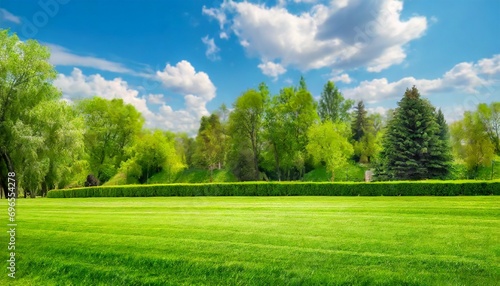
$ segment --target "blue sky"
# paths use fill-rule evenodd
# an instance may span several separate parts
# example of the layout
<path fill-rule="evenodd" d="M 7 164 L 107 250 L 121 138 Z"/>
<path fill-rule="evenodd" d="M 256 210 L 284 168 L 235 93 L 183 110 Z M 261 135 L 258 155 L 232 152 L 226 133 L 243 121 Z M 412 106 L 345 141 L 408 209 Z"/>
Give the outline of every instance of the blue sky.
<path fill-rule="evenodd" d="M 300 76 L 304 76 L 312 94 L 318 98 L 325 83 L 332 79 L 346 97 L 364 101 L 371 111 L 382 113 L 395 106 L 407 87 L 414 85 L 436 106 L 442 108 L 449 122 L 459 119 L 465 110 L 474 109 L 478 102 L 500 101 L 500 1 L 492 0 L 427 1 L 421 0 L 332 0 L 224 1 L 111 1 L 49 0 L 33 1 L 3 0 L 0 4 L 0 28 L 8 28 L 23 40 L 32 38 L 50 47 L 52 53 L 51 60 L 59 74 L 54 84 L 60 88 L 65 98 L 72 101 L 96 95 L 108 98 L 122 98 L 142 112 L 149 127 L 194 133 L 197 129 L 200 117 L 213 111 L 225 102 L 229 107 L 242 92 L 265 81 L 275 95 L 283 87 L 297 84 Z"/>

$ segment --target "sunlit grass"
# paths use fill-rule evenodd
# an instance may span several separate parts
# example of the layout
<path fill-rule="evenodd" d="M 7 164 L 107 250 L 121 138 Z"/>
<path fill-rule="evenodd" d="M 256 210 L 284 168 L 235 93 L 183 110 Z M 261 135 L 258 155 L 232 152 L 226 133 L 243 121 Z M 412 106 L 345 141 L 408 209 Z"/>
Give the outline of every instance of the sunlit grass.
<path fill-rule="evenodd" d="M 483 197 L 215 197 L 34 199 L 18 200 L 17 213 L 17 253 L 18 263 L 15 283 L 7 277 L 6 269 L 0 280 L 0 285 L 143 285 L 191 285 L 195 284 L 264 285 L 378 285 L 495 285 L 500 279 L 500 198 L 496 196 Z M 6 232 L 1 231 L 1 244 L 5 248 L 3 257 L 7 259 Z M 1 213 L 2 221 L 6 221 L 6 211 Z"/>

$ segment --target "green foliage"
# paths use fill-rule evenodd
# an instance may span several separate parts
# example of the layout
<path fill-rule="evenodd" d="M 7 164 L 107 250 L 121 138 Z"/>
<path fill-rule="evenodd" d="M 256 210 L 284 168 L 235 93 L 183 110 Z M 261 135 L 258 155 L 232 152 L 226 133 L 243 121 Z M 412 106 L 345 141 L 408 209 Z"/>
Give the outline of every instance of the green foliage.
<path fill-rule="evenodd" d="M 252 170 L 251 175 L 257 181 L 259 174 L 258 163 L 262 146 L 262 130 L 265 108 L 266 104 L 269 99 L 269 94 L 266 84 L 260 84 L 258 90 L 250 89 L 237 98 L 233 106 L 234 109 L 229 116 L 229 133 L 232 139 L 232 143 L 233 149 L 232 154 L 245 154 L 244 149 L 249 149 L 252 154 Z M 233 160 L 232 165 L 234 166 L 236 162 Z M 235 159 L 238 160 L 237 156 Z"/>
<path fill-rule="evenodd" d="M 478 105 L 476 113 L 478 114 L 479 119 L 483 125 L 486 132 L 491 142 L 495 148 L 496 155 L 500 155 L 500 102 L 493 102 L 489 105 L 483 103 Z"/>
<path fill-rule="evenodd" d="M 218 169 L 214 170 L 211 176 L 206 170 L 194 169 L 189 169 L 181 172 L 177 177 L 173 183 L 208 183 L 212 179 L 212 182 L 236 182 L 237 179 L 230 170 L 224 169 Z M 153 183 L 163 183 L 167 181 L 165 181 L 158 178 L 156 181 L 154 177 L 149 180 Z"/>
<path fill-rule="evenodd" d="M 407 89 L 402 100 L 398 102 L 398 106 L 392 119 L 388 124 L 387 131 L 383 144 L 384 148 L 383 153 L 383 167 L 384 173 L 378 175 L 387 176 L 389 179 L 406 180 L 437 179 L 446 177 L 450 169 L 451 159 L 449 150 L 446 150 L 447 145 L 439 136 L 441 129 L 438 123 L 434 108 L 427 100 L 421 98 L 417 88 L 413 87 L 411 90 Z"/>
<path fill-rule="evenodd" d="M 308 141 L 307 149 L 308 153 L 312 156 L 315 163 L 318 164 L 324 162 L 327 170 L 331 173 L 331 180 L 334 180 L 336 172 L 346 166 L 348 159 L 353 155 L 353 146 L 348 142 L 349 134 L 349 126 L 344 123 L 333 123 L 328 120 L 319 124 L 313 125 L 309 128 L 308 135 L 309 143 Z"/>
<path fill-rule="evenodd" d="M 377 157 L 381 150 L 382 128 L 382 119 L 380 114 L 372 114 L 368 117 L 363 101 L 359 101 L 357 106 L 355 107 L 354 116 L 354 121 L 351 127 L 352 129 L 352 135 L 355 158 L 358 161 L 362 163 L 370 163 Z"/>
<path fill-rule="evenodd" d="M 212 114 L 210 117 L 202 116 L 200 126 L 196 140 L 196 148 L 194 156 L 197 166 L 210 170 L 210 174 L 212 174 L 214 169 L 221 168 L 224 163 L 225 155 L 225 151 L 226 139 L 218 114 Z"/>
<path fill-rule="evenodd" d="M 363 101 L 359 101 L 356 107 L 355 106 L 354 117 L 354 121 L 351 127 L 352 127 L 352 135 L 353 140 L 359 142 L 368 130 L 369 128 L 369 124 L 367 118 L 367 113 L 368 113 L 365 108 Z"/>
<path fill-rule="evenodd" d="M 305 172 L 305 165 L 308 158 L 306 147 L 308 141 L 307 132 L 308 128 L 319 120 L 316 110 L 316 104 L 311 94 L 307 89 L 304 79 L 302 77 L 298 88 L 291 87 L 287 87 L 281 90 L 279 95 L 273 97 L 266 109 L 266 115 L 264 123 L 265 130 L 264 134 L 267 148 L 264 152 L 264 163 L 268 169 L 272 169 L 276 172 L 278 180 L 284 179 L 291 180 L 291 170 L 297 170 L 300 179 Z"/>
<path fill-rule="evenodd" d="M 49 62 L 50 54 L 48 48 L 33 40 L 21 41 L 15 34 L 11 35 L 8 30 L 0 30 L 0 162 L 0 182 L 7 193 L 7 185 L 3 178 L 7 178 L 6 172 L 19 172 L 19 185 L 35 194 L 40 188 L 43 181 L 51 188 L 56 187 L 63 183 L 76 168 L 67 167 L 68 162 L 77 161 L 80 154 L 79 143 L 80 145 L 79 124 L 69 107 L 57 102 L 62 95 L 50 82 L 56 78 L 56 72 L 54 68 Z M 72 138 L 74 135 L 74 142 L 70 142 Z"/>
<path fill-rule="evenodd" d="M 329 120 L 333 122 L 339 121 L 344 122 L 349 122 L 350 120 L 349 111 L 354 104 L 354 101 L 350 100 L 345 100 L 342 94 L 338 89 L 333 82 L 329 81 L 325 84 L 319 103 L 318 110 L 319 115 L 322 121 Z"/>
<path fill-rule="evenodd" d="M 50 189 L 63 187 L 75 178 L 83 182 L 88 170 L 88 165 L 85 158 L 83 134 L 84 130 L 83 119 L 79 117 L 75 110 L 65 102 L 61 101 L 45 101 L 38 105 L 30 111 L 29 125 L 33 126 L 38 125 L 38 129 L 34 132 L 26 130 L 21 131 L 25 134 L 30 134 L 41 137 L 44 143 L 37 151 L 38 158 L 48 158 L 48 168 L 41 182 L 44 192 Z M 18 151 L 24 148 L 24 142 L 18 142 L 19 146 Z"/>
<path fill-rule="evenodd" d="M 125 173 L 129 179 L 136 180 L 142 183 L 148 182 L 149 178 L 153 175 L 163 170 L 170 178 L 172 182 L 177 175 L 185 166 L 182 162 L 182 159 L 175 148 L 175 138 L 170 138 L 162 131 L 157 130 L 153 132 L 146 131 L 137 139 L 134 145 L 127 150 L 128 155 L 130 159 L 123 163 L 120 169 L 120 172 Z"/>
<path fill-rule="evenodd" d="M 89 158 L 89 162 L 91 170 L 101 182 L 105 182 L 111 178 L 117 172 L 121 162 L 125 161 L 126 157 L 125 149 L 131 146 L 135 137 L 139 134 L 144 123 L 142 115 L 130 104 L 124 104 L 123 99 L 117 99 L 107 100 L 99 97 L 95 97 L 90 99 L 85 99 L 78 102 L 77 107 L 85 121 L 85 145 Z"/>
<path fill-rule="evenodd" d="M 318 182 L 248 182 L 226 183 L 186 184 L 131 185 L 121 186 L 104 186 L 58 190 L 49 191 L 48 197 L 53 198 L 98 197 L 140 197 L 163 196 L 447 196 L 470 195 L 500 195 L 500 181 L 421 181 L 415 182 L 401 181 L 397 182 L 357 183 L 353 182 L 340 183 Z"/>
<path fill-rule="evenodd" d="M 455 156 L 464 162 L 467 168 L 470 173 L 477 173 L 477 172 L 481 166 L 489 166 L 494 156 L 495 147 L 490 140 L 485 125 L 482 124 L 479 114 L 476 112 L 464 112 L 464 119 L 452 123 L 450 127 L 453 149 Z"/>
<path fill-rule="evenodd" d="M 365 171 L 368 169 L 362 165 L 351 162 L 343 168 L 338 170 L 335 175 L 335 182 L 364 182 Z M 331 172 L 327 171 L 326 167 L 319 167 L 305 174 L 303 180 L 305 182 L 326 182 L 331 180 Z"/>

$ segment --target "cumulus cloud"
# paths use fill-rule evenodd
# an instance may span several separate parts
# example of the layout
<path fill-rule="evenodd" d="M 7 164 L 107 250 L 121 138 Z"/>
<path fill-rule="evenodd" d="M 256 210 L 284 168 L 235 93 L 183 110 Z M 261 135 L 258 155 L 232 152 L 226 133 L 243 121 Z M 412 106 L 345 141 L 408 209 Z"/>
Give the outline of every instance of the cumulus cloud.
<path fill-rule="evenodd" d="M 218 60 L 221 58 L 217 55 L 220 50 L 216 45 L 213 38 L 209 38 L 208 35 L 202 38 L 202 42 L 206 45 L 206 51 L 205 53 L 208 59 L 212 60 L 213 61 Z"/>
<path fill-rule="evenodd" d="M 475 63 L 469 62 L 458 63 L 441 77 L 434 79 L 417 79 L 413 77 L 406 77 L 396 81 L 390 82 L 385 78 L 375 79 L 368 81 L 362 81 L 357 87 L 344 89 L 343 93 L 346 97 L 358 100 L 362 99 L 368 102 L 373 103 L 382 100 L 401 97 L 405 90 L 415 85 L 423 95 L 428 95 L 432 93 L 443 93 L 457 91 L 472 94 L 482 94 L 483 97 L 491 95 L 490 87 L 500 81 L 500 54 L 492 57 L 479 60 Z"/>
<path fill-rule="evenodd" d="M 186 95 L 191 94 L 198 96 L 208 101 L 215 97 L 216 88 L 215 87 L 206 73 L 202 72 L 196 72 L 193 66 L 187 61 L 183 60 L 174 66 L 167 64 L 163 71 L 157 71 L 157 76 L 162 82 L 164 86 L 178 93 Z"/>
<path fill-rule="evenodd" d="M 152 104 L 160 104 L 164 103 L 164 95 L 162 94 L 151 94 L 147 96 L 147 101 Z"/>
<path fill-rule="evenodd" d="M 0 8 L 0 22 L 3 21 L 11 22 L 17 24 L 21 24 L 21 18 L 13 14 L 6 10 L 7 9 Z"/>
<path fill-rule="evenodd" d="M 276 80 L 280 75 L 285 73 L 286 69 L 281 65 L 280 64 L 269 61 L 268 62 L 262 63 L 258 65 L 258 67 L 263 73 L 265 75 L 272 77 Z"/>
<path fill-rule="evenodd" d="M 87 67 L 105 71 L 120 73 L 124 73 L 135 74 L 135 72 L 127 68 L 123 65 L 121 63 L 113 62 L 103 59 L 90 56 L 85 56 L 77 55 L 73 53 L 65 48 L 54 44 L 44 44 L 49 47 L 51 51 L 50 63 L 56 66 L 66 66 Z"/>
<path fill-rule="evenodd" d="M 59 74 L 53 84 L 60 89 L 65 97 L 71 100 L 91 97 L 96 95 L 107 99 L 121 98 L 125 103 L 133 105 L 146 119 L 150 119 L 154 116 L 147 106 L 145 98 L 139 96 L 139 92 L 136 90 L 129 87 L 127 82 L 120 78 L 116 78 L 112 80 L 107 80 L 98 74 L 87 76 L 78 68 L 74 68 L 70 75 Z"/>
<path fill-rule="evenodd" d="M 327 5 L 321 4 L 309 5 L 308 10 L 301 13 L 292 13 L 279 3 L 272 7 L 245 1 L 241 2 L 226 0 L 218 8 L 210 8 L 210 12 L 204 7 L 204 14 L 219 21 L 222 30 L 228 29 L 237 36 L 240 43 L 250 55 L 260 58 L 263 62 L 279 60 L 283 67 L 293 66 L 302 70 L 317 69 L 327 67 L 343 70 L 363 67 L 372 72 L 377 72 L 403 61 L 407 57 L 403 47 L 413 40 L 422 36 L 427 28 L 427 18 L 420 16 L 413 16 L 404 21 L 400 19 L 403 8 L 402 2 L 398 0 L 365 1 L 357 0 L 336 0 Z"/>
<path fill-rule="evenodd" d="M 344 73 L 342 74 L 333 76 L 331 79 L 331 81 L 336 82 L 342 82 L 348 84 L 352 82 L 352 80 L 348 74 Z"/>
<path fill-rule="evenodd" d="M 185 103 L 185 108 L 175 110 L 164 102 L 164 94 L 147 94 L 141 95 L 137 89 L 129 86 L 127 82 L 120 78 L 109 80 L 99 74 L 85 75 L 79 68 L 74 68 L 70 75 L 59 74 L 54 82 L 55 86 L 61 89 L 65 99 L 72 100 L 98 96 L 108 99 L 119 98 L 123 99 L 125 103 L 133 105 L 146 118 L 146 126 L 152 128 L 160 128 L 175 131 L 181 131 L 193 134 L 198 130 L 200 117 L 209 114 L 205 104 L 215 97 L 216 89 L 205 72 L 196 72 L 193 66 L 188 61 L 182 61 L 173 66 L 168 64 L 163 71 L 158 71 L 155 78 L 162 82 L 163 86 L 170 90 L 183 96 Z M 159 105 L 158 111 L 153 112 L 147 104 Z"/>

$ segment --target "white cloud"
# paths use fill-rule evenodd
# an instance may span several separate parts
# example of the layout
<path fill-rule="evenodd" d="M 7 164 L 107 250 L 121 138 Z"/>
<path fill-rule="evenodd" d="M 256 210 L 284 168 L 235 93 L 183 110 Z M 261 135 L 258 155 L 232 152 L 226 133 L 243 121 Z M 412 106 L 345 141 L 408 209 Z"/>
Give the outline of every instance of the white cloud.
<path fill-rule="evenodd" d="M 163 71 L 158 71 L 157 75 L 164 85 L 166 87 L 173 90 L 178 93 L 185 94 L 195 94 L 209 100 L 216 96 L 215 95 L 216 88 L 212 83 L 208 75 L 203 72 L 196 72 L 193 66 L 187 61 L 184 60 L 173 66 L 168 63 Z"/>
<path fill-rule="evenodd" d="M 346 97 L 358 100 L 361 99 L 371 103 L 386 99 L 397 98 L 401 97 L 405 90 L 415 85 L 419 90 L 422 95 L 428 95 L 434 93 L 443 93 L 455 91 L 471 94 L 481 94 L 482 97 L 491 96 L 492 91 L 488 88 L 500 81 L 500 54 L 492 57 L 479 60 L 477 63 L 464 62 L 456 64 L 453 68 L 446 72 L 442 77 L 434 79 L 417 79 L 413 77 L 406 77 L 394 82 L 390 82 L 385 78 L 375 79 L 368 81 L 362 81 L 357 87 L 344 89 L 343 93 Z"/>
<path fill-rule="evenodd" d="M 121 63 L 113 62 L 104 59 L 88 56 L 82 56 L 74 54 L 65 48 L 57 45 L 51 44 L 44 44 L 49 47 L 51 51 L 50 63 L 56 66 L 64 66 L 83 67 L 87 67 L 105 71 L 120 73 L 125 73 L 134 74 L 136 73 L 127 68 Z"/>
<path fill-rule="evenodd" d="M 263 62 L 279 60 L 283 67 L 293 66 L 302 70 L 317 69 L 327 67 L 343 70 L 363 67 L 372 72 L 378 72 L 392 65 L 401 63 L 407 56 L 403 47 L 413 40 L 422 37 L 427 28 L 427 18 L 419 16 L 413 16 L 403 22 L 400 18 L 403 7 L 402 1 L 396 0 L 366 1 L 359 0 L 341 1 L 332 1 L 328 6 L 321 4 L 312 5 L 308 10 L 301 13 L 294 14 L 278 3 L 277 6 L 270 7 L 245 1 L 241 2 L 227 0 L 209 13 L 205 7 L 204 14 L 221 20 L 220 14 L 224 14 L 223 21 L 219 20 L 221 30 L 228 29 L 236 35 L 240 43 L 250 55 L 260 58 Z"/>
<path fill-rule="evenodd" d="M 120 78 L 116 78 L 112 80 L 107 80 L 99 74 L 96 74 L 88 76 L 84 75 L 80 69 L 74 68 L 70 75 L 59 74 L 54 82 L 55 87 L 60 88 L 65 98 L 72 99 L 70 100 L 77 99 L 86 98 L 94 96 L 99 96 L 108 99 L 121 98 L 125 103 L 133 105 L 147 120 L 154 116 L 147 106 L 145 98 L 139 96 L 139 92 L 136 90 L 129 87 L 127 82 Z"/>
<path fill-rule="evenodd" d="M 133 105 L 146 118 L 146 126 L 150 128 L 159 128 L 187 132 L 192 135 L 198 129 L 201 116 L 210 114 L 206 108 L 206 103 L 215 97 L 216 89 L 205 72 L 196 72 L 189 62 L 181 61 L 175 66 L 167 65 L 164 71 L 157 71 L 157 80 L 161 81 L 165 87 L 184 96 L 185 108 L 176 110 L 164 103 L 164 94 L 146 94 L 141 96 L 138 90 L 129 86 L 127 82 L 120 78 L 108 80 L 98 74 L 86 76 L 79 68 L 74 68 L 70 75 L 59 74 L 54 82 L 55 86 L 61 89 L 65 99 L 72 100 L 98 96 L 108 99 L 119 98 L 123 99 L 125 103 Z M 160 105 L 157 112 L 153 112 L 147 104 Z"/>
<path fill-rule="evenodd" d="M 352 82 L 352 80 L 348 74 L 344 73 L 340 75 L 336 75 L 331 78 L 332 81 L 335 82 L 342 82 L 348 84 Z"/>
<path fill-rule="evenodd" d="M 226 16 L 225 11 L 224 13 L 223 9 L 211 8 L 206 8 L 205 4 L 202 8 L 202 14 L 206 15 L 217 20 L 219 23 L 221 30 L 225 24 L 227 19 Z M 224 4 L 223 2 L 222 7 Z"/>
<path fill-rule="evenodd" d="M 149 96 L 148 94 L 147 100 L 149 103 L 156 104 L 163 104 L 164 102 L 163 97 L 164 99 L 164 95 L 162 94 L 150 94 Z"/>
<path fill-rule="evenodd" d="M 371 107 L 367 108 L 368 113 L 373 114 L 377 113 L 378 114 L 382 114 L 384 117 L 389 109 L 390 108 L 386 108 L 381 106 L 376 106 L 378 107 Z"/>
<path fill-rule="evenodd" d="M 283 66 L 278 63 L 273 63 L 275 62 L 267 61 L 269 62 L 262 63 L 258 65 L 258 67 L 263 73 L 265 75 L 272 77 L 274 77 L 274 79 L 277 79 L 280 75 L 285 73 L 287 71 L 286 70 Z"/>
<path fill-rule="evenodd" d="M 213 38 L 209 38 L 208 35 L 202 38 L 202 42 L 206 45 L 206 51 L 205 53 L 208 59 L 212 60 L 213 61 L 218 60 L 221 58 L 217 55 L 220 50 L 216 45 Z"/>
<path fill-rule="evenodd" d="M 16 16 L 5 9 L 1 8 L 0 9 L 0 23 L 2 19 L 3 20 L 17 24 L 21 24 L 21 18 L 17 16 Z"/>

